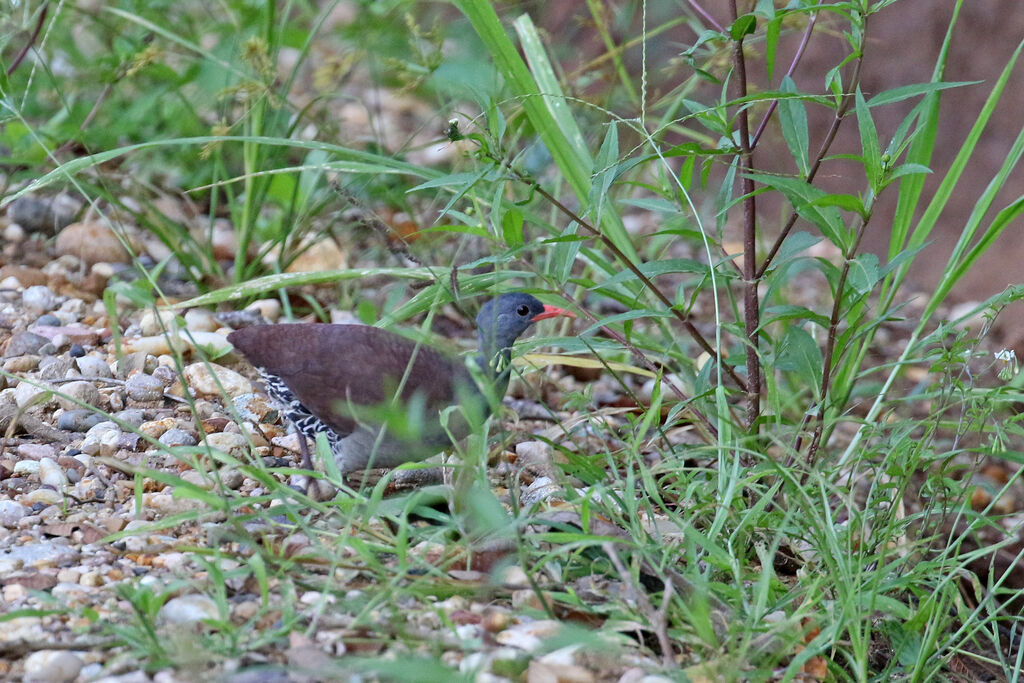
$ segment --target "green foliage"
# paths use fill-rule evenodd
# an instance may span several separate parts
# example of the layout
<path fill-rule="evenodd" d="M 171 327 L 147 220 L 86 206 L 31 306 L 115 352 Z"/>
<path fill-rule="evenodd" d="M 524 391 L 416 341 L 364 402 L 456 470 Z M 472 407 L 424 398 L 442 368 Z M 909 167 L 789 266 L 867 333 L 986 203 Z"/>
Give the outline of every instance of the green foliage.
<path fill-rule="evenodd" d="M 433 489 L 385 498 L 388 481 L 354 492 L 330 466 L 325 477 L 351 495 L 319 504 L 282 485 L 283 472 L 209 452 L 209 461 L 242 469 L 266 488 L 263 500 L 310 540 L 304 552 L 333 569 L 351 563 L 376 582 L 356 596 L 244 528 L 240 521 L 267 520 L 267 510 L 223 486 L 209 491 L 160 471 L 138 472 L 231 521 L 243 561 L 227 568 L 218 550 L 201 551 L 210 594 L 221 612 L 204 647 L 217 656 L 235 656 L 288 633 L 301 618 L 280 602 L 302 578 L 366 626 L 394 595 L 443 597 L 468 590 L 445 573 L 468 563 L 456 542 L 510 544 L 547 617 L 578 609 L 601 625 L 574 641 L 594 651 L 623 643 L 617 625 L 632 624 L 667 668 L 702 660 L 720 677 L 794 678 L 823 665 L 830 680 L 933 679 L 956 652 L 1001 651 L 996 623 L 1020 619 L 1002 612 L 999 574 L 973 607 L 960 600 L 958 582 L 992 549 L 971 545 L 995 514 L 971 508 L 972 476 L 982 453 L 1020 464 L 1020 378 L 964 320 L 942 321 L 955 286 L 1024 210 L 1024 196 L 994 205 L 1024 153 L 1023 129 L 964 226 L 935 292 L 916 308 L 902 300 L 909 270 L 954 196 L 1021 52 L 1012 55 L 948 169 L 933 165 L 940 99 L 960 85 L 943 79 L 956 13 L 930 80 L 864 96 L 860 69 L 885 2 L 757 2 L 725 25 L 706 14 L 652 16 L 652 23 L 618 46 L 623 29 L 599 2 L 586 3 L 607 56 L 570 75 L 561 70 L 560 44 L 526 16 L 500 16 L 492 2 L 463 0 L 441 9 L 401 0 L 361 3 L 349 24 L 329 26 L 333 3 L 121 1 L 89 13 L 61 6 L 46 35 L 77 68 L 71 77 L 46 60 L 36 69 L 22 65 L 2 82 L 1 162 L 20 183 L 3 201 L 51 186 L 72 186 L 97 203 L 128 212 L 174 253 L 147 280 L 112 286 L 105 301 L 114 320 L 117 294 L 153 306 L 151 283 L 172 260 L 207 290 L 183 306 L 219 305 L 313 284 L 382 280 L 417 283 L 387 300 L 355 303 L 362 321 L 404 322 L 451 300 L 514 286 L 563 295 L 593 314 L 571 338 L 531 340 L 599 358 L 636 408 L 567 427 L 568 436 L 605 444 L 593 452 L 554 442 L 562 456 L 552 481 L 567 515 L 520 506 L 520 481 L 508 481 L 510 507 L 489 491 L 471 487 L 454 515 L 436 511 Z M 438 215 L 419 242 L 401 246 L 424 260 L 421 268 L 358 266 L 339 271 L 285 274 L 288 265 L 350 205 L 379 202 Z M 373 79 L 432 103 L 433 145 L 459 145 L 460 157 L 433 166 L 371 135 L 339 140 L 337 117 L 350 80 Z M 153 668 L 180 662 L 162 643 L 155 617 L 170 593 L 128 586 L 120 596 L 132 606 L 131 627 L 114 627 L 114 634 Z M 670 83 L 653 97 L 644 52 L 636 75 L 622 55 L 684 20 L 697 36 L 660 75 Z M 846 40 L 846 53 L 829 70 L 796 78 L 781 38 L 812 35 L 817 22 Z M 254 581 L 264 610 L 285 610 L 275 632 L 230 624 L 227 584 Z M 417 641 L 424 663 L 351 660 L 355 669 L 401 680 L 436 680 L 443 645 Z M 203 206 L 204 230 L 189 229 L 158 208 L 163 194 L 183 194 Z M 615 583 L 621 591 L 598 604 L 564 587 L 587 575 Z M 238 241 L 230 262 L 212 253 L 216 215 L 228 218 Z M 864 230 L 882 220 L 893 226 L 887 254 L 863 251 Z M 972 311 L 990 319 L 1024 293 L 1013 287 Z M 838 161 L 857 167 L 828 190 L 818 180 Z M 778 231 L 757 209 L 767 198 L 784 208 Z M 904 118 L 890 131 L 877 118 L 880 107 L 900 107 Z M 774 136 L 785 163 L 767 164 L 763 136 Z M 840 126 L 856 134 L 853 149 L 831 149 Z M 896 195 L 895 216 L 876 216 L 882 194 Z M 431 543 L 445 549 L 430 562 L 413 550 Z M 595 409 L 586 389 L 571 397 L 573 406 Z M 653 378 L 640 393 L 623 373 Z M 521 673 L 526 664 L 512 659 L 494 670 Z M 813 129 L 818 109 L 827 112 L 831 128 Z M 929 174 L 938 186 L 926 205 L 922 198 Z M 343 243 L 356 244 L 357 228 L 345 224 Z M 310 509 L 332 521 L 326 526 L 309 523 Z M 743 76 L 755 62 L 767 83 Z M 175 453 L 200 466 L 203 451 Z M 416 642 L 395 614 L 394 632 Z M 606 87 L 596 95 L 587 87 L 600 75 Z M 483 461 L 480 444 L 465 461 Z"/>

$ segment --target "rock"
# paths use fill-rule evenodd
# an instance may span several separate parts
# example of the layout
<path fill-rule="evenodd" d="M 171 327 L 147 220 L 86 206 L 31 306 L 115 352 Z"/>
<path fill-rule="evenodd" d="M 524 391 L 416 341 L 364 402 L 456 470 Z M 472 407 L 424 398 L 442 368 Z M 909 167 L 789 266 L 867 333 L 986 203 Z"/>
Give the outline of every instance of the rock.
<path fill-rule="evenodd" d="M 176 428 L 172 428 L 163 433 L 159 438 L 159 442 L 164 445 L 169 447 L 182 446 L 194 446 L 197 442 L 196 438 L 188 432 L 184 430 Z"/>
<path fill-rule="evenodd" d="M 81 451 L 88 455 L 107 455 L 112 454 L 103 451 L 109 451 L 112 443 L 115 451 L 121 435 L 121 431 L 117 424 L 111 421 L 105 421 L 99 423 L 88 430 L 84 438 L 80 447 Z"/>
<path fill-rule="evenodd" d="M 24 459 L 19 461 L 14 465 L 13 474 L 23 476 L 38 474 L 40 466 L 38 460 L 32 460 Z"/>
<path fill-rule="evenodd" d="M 154 355 L 160 355 L 170 353 L 175 350 L 182 351 L 187 347 L 187 342 L 176 336 L 160 335 L 153 336 L 142 336 L 125 339 L 123 346 L 124 350 L 129 353 L 142 353 Z"/>
<path fill-rule="evenodd" d="M 117 376 L 125 379 L 138 372 L 147 373 L 152 373 L 157 366 L 157 359 L 152 355 L 145 351 L 138 351 L 124 354 L 117 362 Z"/>
<path fill-rule="evenodd" d="M 184 370 L 185 379 L 190 389 L 196 394 L 202 396 L 213 396 L 225 393 L 229 396 L 234 396 L 252 391 L 251 383 L 239 373 L 214 363 L 197 362 L 186 366 Z"/>
<path fill-rule="evenodd" d="M 109 365 L 102 359 L 96 356 L 87 355 L 75 358 L 75 364 L 83 376 L 88 377 L 93 377 L 112 378 L 113 374 Z"/>
<path fill-rule="evenodd" d="M 253 302 L 245 308 L 246 312 L 250 310 L 258 312 L 265 320 L 272 323 L 275 322 L 280 318 L 281 310 L 281 302 L 277 299 L 262 299 Z"/>
<path fill-rule="evenodd" d="M 22 303 L 28 310 L 38 312 L 48 312 L 56 309 L 60 303 L 60 298 L 50 290 L 47 286 L 41 285 L 36 285 L 27 288 L 23 293 L 22 298 Z"/>
<path fill-rule="evenodd" d="M 186 327 L 189 331 L 196 332 L 214 332 L 221 327 L 216 318 L 214 313 L 208 309 L 194 308 L 187 311 L 184 315 Z"/>
<path fill-rule="evenodd" d="M 17 502 L 10 500 L 2 500 L 0 503 L 0 525 L 9 528 L 15 528 L 20 520 L 24 517 L 29 514 L 29 510 L 23 505 Z"/>
<path fill-rule="evenodd" d="M 142 335 L 147 336 L 163 335 L 167 332 L 173 333 L 177 328 L 176 314 L 172 311 L 157 311 L 147 310 L 142 316 L 139 322 L 139 328 Z"/>
<path fill-rule="evenodd" d="M 33 327 L 38 326 L 53 327 L 62 325 L 62 321 L 55 315 L 48 313 L 43 315 L 42 315 L 33 323 Z M 43 335 L 46 336 L 50 335 Z"/>
<path fill-rule="evenodd" d="M 81 202 L 66 194 L 61 194 L 51 197 L 26 194 L 13 201 L 8 208 L 8 217 L 12 223 L 16 223 L 23 227 L 27 232 L 39 232 L 52 235 L 72 222 L 75 216 L 81 208 Z"/>
<path fill-rule="evenodd" d="M 151 375 L 140 373 L 136 373 L 129 377 L 125 385 L 125 389 L 128 397 L 135 401 L 144 402 L 150 402 L 162 400 L 164 389 L 164 383 Z"/>
<path fill-rule="evenodd" d="M 79 358 L 85 356 L 86 352 L 84 348 L 80 344 L 74 343 L 69 347 L 68 353 L 70 357 L 75 358 Z"/>
<path fill-rule="evenodd" d="M 24 443 L 19 445 L 16 450 L 19 459 L 25 459 L 40 460 L 44 458 L 57 458 L 57 451 L 54 445 L 38 443 Z"/>
<path fill-rule="evenodd" d="M 69 683 L 77 678 L 84 664 L 82 660 L 74 653 L 62 650 L 39 650 L 30 654 L 24 661 L 25 675 L 24 679 L 26 683 Z"/>
<path fill-rule="evenodd" d="M 48 486 L 60 492 L 67 484 L 68 480 L 62 468 L 58 465 L 56 461 L 50 458 L 43 458 L 40 462 L 39 475 L 40 481 L 44 486 Z"/>
<path fill-rule="evenodd" d="M 39 379 L 48 380 L 56 380 L 66 378 L 73 365 L 73 361 L 69 357 L 61 356 L 49 356 L 41 359 L 38 370 L 38 375 Z"/>
<path fill-rule="evenodd" d="M 248 452 L 248 442 L 245 436 L 236 433 L 226 432 L 219 432 L 221 433 L 208 434 L 203 443 L 208 447 L 225 453 L 232 457 L 240 459 L 245 457 Z"/>
<path fill-rule="evenodd" d="M 20 408 L 24 408 L 28 406 L 37 404 L 37 401 L 48 402 L 52 399 L 52 397 L 44 399 L 38 397 L 50 393 L 50 389 L 37 386 L 26 381 L 21 381 L 15 389 L 14 397 L 16 405 Z"/>
<path fill-rule="evenodd" d="M 0 268 L 0 281 L 10 278 L 16 279 L 21 286 L 25 288 L 40 285 L 46 285 L 48 281 L 48 277 L 40 269 L 19 265 L 8 264 Z"/>
<path fill-rule="evenodd" d="M 226 488 L 233 490 L 240 488 L 245 478 L 242 472 L 233 468 L 229 468 L 221 471 L 220 476 L 221 481 Z"/>
<path fill-rule="evenodd" d="M 34 354 L 38 355 L 41 348 L 49 342 L 49 339 L 41 335 L 32 332 L 22 331 L 12 335 L 9 340 L 4 353 L 4 358 Z"/>
<path fill-rule="evenodd" d="M 56 251 L 58 255 L 74 255 L 88 266 L 101 262 L 122 263 L 130 263 L 130 257 L 118 237 L 112 233 L 105 223 L 100 221 L 84 221 L 67 225 L 59 233 L 56 240 Z"/>
<path fill-rule="evenodd" d="M 184 342 L 185 341 L 190 349 L 197 349 L 203 351 L 209 355 L 216 356 L 233 349 L 233 346 L 227 341 L 226 336 L 213 332 L 192 331 L 183 330 L 178 333 Z"/>
<path fill-rule="evenodd" d="M 140 427 L 145 420 L 145 412 L 135 408 L 122 410 L 114 414 L 114 417 L 124 423 L 136 428 Z"/>
<path fill-rule="evenodd" d="M 22 496 L 21 501 L 28 504 L 33 505 L 39 503 L 47 506 L 52 505 L 57 505 L 61 503 L 63 499 L 61 493 L 55 490 L 48 488 L 38 488 Z"/>
<path fill-rule="evenodd" d="M 159 611 L 158 618 L 167 624 L 191 624 L 199 622 L 205 619 L 219 619 L 219 613 L 216 603 L 206 595 L 198 594 L 187 594 L 169 600 Z"/>
<path fill-rule="evenodd" d="M 4 361 L 3 366 L 4 371 L 11 373 L 26 373 L 30 372 L 36 368 L 41 360 L 41 356 L 29 354 L 8 358 Z"/>
<path fill-rule="evenodd" d="M 106 420 L 104 415 L 91 411 L 83 409 L 65 410 L 58 418 L 57 428 L 61 430 L 76 432 L 85 432 L 97 424 Z"/>
<path fill-rule="evenodd" d="M 205 490 L 212 490 L 215 485 L 215 481 L 210 477 L 200 472 L 193 469 L 194 470 L 188 470 L 181 474 L 181 479 L 186 483 L 191 484 Z"/>
<path fill-rule="evenodd" d="M 62 336 L 70 343 L 88 346 L 95 346 L 99 341 L 99 331 L 80 324 L 58 325 L 42 325 L 37 322 L 30 330 L 53 341 Z"/>
<path fill-rule="evenodd" d="M 58 403 L 64 410 L 72 410 L 78 408 L 83 404 L 91 406 L 97 406 L 100 402 L 100 394 L 95 385 L 87 381 L 75 381 L 64 384 L 59 390 L 61 395 L 57 396 Z"/>
<path fill-rule="evenodd" d="M 233 404 L 241 419 L 250 422 L 255 423 L 274 422 L 277 418 L 276 412 L 269 402 L 266 397 L 252 392 L 238 395 L 233 398 Z"/>
<path fill-rule="evenodd" d="M 161 365 L 154 369 L 152 376 L 161 382 L 165 387 L 169 387 L 177 381 L 178 377 L 176 370 L 173 368 L 165 365 Z"/>

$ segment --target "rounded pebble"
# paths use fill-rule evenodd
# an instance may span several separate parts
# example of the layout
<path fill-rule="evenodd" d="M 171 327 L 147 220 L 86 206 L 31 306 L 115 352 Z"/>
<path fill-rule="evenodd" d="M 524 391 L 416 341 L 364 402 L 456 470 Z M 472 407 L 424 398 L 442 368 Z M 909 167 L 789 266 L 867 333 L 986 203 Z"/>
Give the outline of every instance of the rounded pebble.
<path fill-rule="evenodd" d="M 73 358 L 80 358 L 85 356 L 86 352 L 84 348 L 79 344 L 75 343 L 70 346 L 68 352 L 69 356 Z"/>
<path fill-rule="evenodd" d="M 40 395 L 49 393 L 49 389 L 40 387 L 25 381 L 21 381 L 15 389 L 14 394 L 15 404 L 20 408 L 24 408 L 42 399 L 37 399 Z M 49 402 L 48 398 L 43 402 Z"/>
<path fill-rule="evenodd" d="M 158 379 L 151 375 L 138 373 L 133 375 L 126 381 L 125 388 L 128 397 L 136 401 L 143 402 L 148 402 L 157 401 L 162 398 L 164 390 L 164 384 Z"/>
<path fill-rule="evenodd" d="M 58 418 L 57 423 L 57 428 L 64 431 L 81 432 L 85 432 L 94 426 L 106 420 L 105 415 L 84 409 L 65 410 Z"/>
<path fill-rule="evenodd" d="M 115 417 L 122 422 L 137 428 L 142 425 L 145 420 L 145 413 L 140 409 L 131 408 L 133 409 L 128 409 L 122 410 L 114 414 Z"/>
<path fill-rule="evenodd" d="M 88 377 L 96 377 L 111 378 L 113 375 L 110 367 L 105 361 L 100 358 L 95 356 L 84 355 L 76 358 L 75 363 L 82 375 Z"/>
<path fill-rule="evenodd" d="M 139 328 L 142 335 L 147 336 L 161 335 L 168 331 L 173 331 L 176 327 L 176 314 L 172 311 L 162 311 L 158 313 L 150 310 L 145 312 L 139 322 Z"/>
<path fill-rule="evenodd" d="M 206 595 L 198 594 L 187 594 L 169 600 L 159 611 L 158 617 L 166 623 L 173 624 L 191 624 L 206 619 L 218 619 L 219 613 L 216 603 Z"/>
<path fill-rule="evenodd" d="M 36 319 L 34 325 L 52 326 L 57 327 L 62 326 L 62 321 L 56 316 L 50 313 L 42 315 Z"/>
<path fill-rule="evenodd" d="M 25 503 L 32 505 L 41 504 L 45 506 L 56 505 L 62 503 L 62 496 L 58 491 L 48 488 L 38 488 L 22 496 L 21 500 Z"/>
<path fill-rule="evenodd" d="M 196 438 L 186 431 L 178 428 L 172 428 L 163 433 L 158 439 L 160 443 L 168 447 L 181 446 L 194 446 L 197 442 Z"/>
<path fill-rule="evenodd" d="M 207 435 L 204 442 L 207 447 L 226 453 L 232 457 L 241 458 L 245 456 L 248 452 L 248 443 L 246 437 L 241 434 L 226 432 L 222 432 Z"/>
<path fill-rule="evenodd" d="M 68 480 L 62 468 L 58 465 L 56 461 L 50 458 L 44 458 L 40 461 L 39 474 L 40 482 L 44 485 L 49 486 L 58 491 L 62 490 L 67 484 Z"/>
<path fill-rule="evenodd" d="M 54 310 L 59 306 L 60 300 L 48 287 L 41 285 L 35 285 L 25 289 L 22 296 L 22 303 L 27 309 L 39 312 L 46 312 Z"/>
<path fill-rule="evenodd" d="M 184 315 L 184 319 L 186 324 L 186 328 L 191 331 L 212 332 L 219 329 L 220 325 L 213 312 L 207 309 L 198 308 L 194 308 L 187 311 Z"/>
<path fill-rule="evenodd" d="M 82 659 L 72 652 L 60 650 L 39 650 L 30 654 L 24 661 L 25 679 L 26 683 L 68 683 L 76 679 L 84 666 Z"/>
<path fill-rule="evenodd" d="M 28 476 L 39 472 L 40 465 L 38 460 L 24 459 L 19 461 L 14 465 L 13 472 L 16 475 Z"/>
<path fill-rule="evenodd" d="M 234 371 L 214 363 L 195 362 L 185 367 L 184 372 L 187 384 L 196 394 L 205 396 L 220 395 L 225 392 L 230 396 L 252 392 L 251 383 L 242 375 Z"/>
<path fill-rule="evenodd" d="M 31 332 L 24 331 L 15 333 L 11 336 L 4 354 L 6 358 L 31 354 L 43 355 L 38 351 L 50 341 L 44 336 Z"/>
<path fill-rule="evenodd" d="M 28 509 L 23 505 L 17 502 L 10 500 L 2 500 L 0 503 L 0 526 L 11 528 L 16 527 L 19 521 L 29 513 Z"/>
<path fill-rule="evenodd" d="M 100 394 L 95 385 L 87 381 L 75 381 L 66 384 L 60 388 L 60 393 L 57 398 L 60 406 L 66 410 L 72 410 L 78 408 L 83 404 L 94 406 L 98 405 L 100 401 Z"/>

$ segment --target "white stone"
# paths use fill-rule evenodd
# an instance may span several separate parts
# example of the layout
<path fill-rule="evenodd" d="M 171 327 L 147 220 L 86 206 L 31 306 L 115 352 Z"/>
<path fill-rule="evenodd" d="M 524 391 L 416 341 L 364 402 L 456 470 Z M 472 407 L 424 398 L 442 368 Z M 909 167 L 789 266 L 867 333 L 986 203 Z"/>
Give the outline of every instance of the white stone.
<path fill-rule="evenodd" d="M 226 392 L 228 396 L 234 396 L 252 391 L 251 383 L 242 375 L 234 371 L 214 363 L 197 362 L 184 367 L 184 373 L 187 384 L 197 395 L 204 396 L 221 395 Z"/>
<path fill-rule="evenodd" d="M 63 469 L 59 466 L 57 462 L 50 458 L 43 458 L 39 464 L 39 474 L 40 482 L 45 485 L 50 486 L 54 489 L 60 491 L 67 485 L 68 481 Z"/>
<path fill-rule="evenodd" d="M 24 661 L 25 677 L 26 683 L 68 683 L 76 679 L 84 664 L 79 656 L 71 652 L 59 650 L 40 650 L 30 654 Z"/>

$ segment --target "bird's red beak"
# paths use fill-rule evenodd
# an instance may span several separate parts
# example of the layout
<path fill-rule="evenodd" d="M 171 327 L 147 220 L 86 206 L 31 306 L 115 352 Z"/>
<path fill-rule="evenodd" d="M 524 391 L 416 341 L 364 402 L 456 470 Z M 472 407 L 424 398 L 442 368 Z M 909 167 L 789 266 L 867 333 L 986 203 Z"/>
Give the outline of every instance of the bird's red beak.
<path fill-rule="evenodd" d="M 564 316 L 575 319 L 576 315 L 570 311 L 550 305 L 544 305 L 544 311 L 532 318 L 532 322 L 536 322 L 541 320 L 560 316 Z"/>

